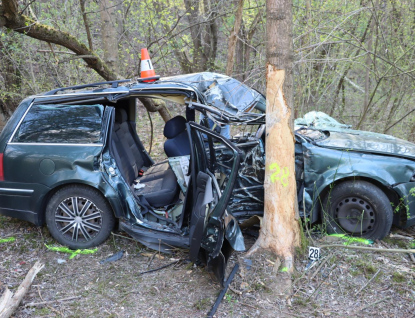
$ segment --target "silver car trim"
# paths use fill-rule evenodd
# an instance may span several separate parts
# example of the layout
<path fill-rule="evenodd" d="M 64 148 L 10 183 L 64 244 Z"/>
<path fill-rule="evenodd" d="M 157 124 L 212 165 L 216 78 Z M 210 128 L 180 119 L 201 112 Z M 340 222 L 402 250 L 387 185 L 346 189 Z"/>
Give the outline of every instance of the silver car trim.
<path fill-rule="evenodd" d="M 23 189 L 7 188 L 0 188 L 0 191 L 9 192 L 26 193 L 32 193 L 35 191 L 32 189 Z"/>
<path fill-rule="evenodd" d="M 32 102 L 29 106 L 27 110 L 26 110 L 24 114 L 18 123 L 10 138 L 8 142 L 9 143 L 11 142 L 15 135 L 15 134 L 20 126 L 22 122 L 31 108 L 34 102 L 33 100 Z"/>
<path fill-rule="evenodd" d="M 33 143 L 15 142 L 9 142 L 8 145 L 32 145 L 51 146 L 81 146 L 98 147 L 102 147 L 103 145 L 102 143 L 98 144 L 84 144 L 66 143 Z"/>

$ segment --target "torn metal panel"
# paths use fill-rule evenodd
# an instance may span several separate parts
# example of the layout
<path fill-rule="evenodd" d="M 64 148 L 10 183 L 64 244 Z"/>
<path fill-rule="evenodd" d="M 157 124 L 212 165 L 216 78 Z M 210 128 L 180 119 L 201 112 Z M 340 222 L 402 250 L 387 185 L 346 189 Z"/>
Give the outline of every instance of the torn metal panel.
<path fill-rule="evenodd" d="M 166 225 L 145 219 L 144 214 L 148 212 L 149 207 L 143 202 L 141 202 L 140 198 L 135 195 L 132 189 L 123 178 L 119 169 L 114 159 L 111 155 L 108 148 L 102 153 L 101 169 L 103 177 L 106 182 L 118 195 L 124 212 L 122 217 L 129 221 L 132 225 L 136 225 L 142 227 L 161 231 L 165 231 L 175 233 L 180 233 L 180 229 L 176 228 L 171 225 Z"/>
<path fill-rule="evenodd" d="M 186 194 L 189 183 L 190 175 L 188 175 L 189 168 L 190 156 L 180 156 L 178 157 L 172 157 L 168 158 L 170 166 L 175 174 L 177 178 L 177 181 L 184 195 L 185 194 Z"/>
<path fill-rule="evenodd" d="M 265 150 L 261 139 L 254 139 L 253 140 L 237 144 L 238 148 L 242 150 L 242 158 L 235 185 L 228 208 L 231 213 L 239 218 L 244 217 L 248 217 L 253 214 L 263 213 L 264 198 L 263 187 L 265 172 Z M 217 158 L 222 162 L 226 162 L 226 153 L 218 149 L 216 153 Z"/>

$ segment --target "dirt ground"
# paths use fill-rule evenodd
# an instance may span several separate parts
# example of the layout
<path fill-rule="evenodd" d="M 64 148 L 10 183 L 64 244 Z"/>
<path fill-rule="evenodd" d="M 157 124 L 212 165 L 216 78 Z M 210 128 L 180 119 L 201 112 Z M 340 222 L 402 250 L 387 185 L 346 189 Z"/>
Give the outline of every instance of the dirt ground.
<path fill-rule="evenodd" d="M 71 260 L 69 254 L 47 250 L 45 244 L 52 247 L 56 245 L 46 228 L 35 227 L 29 223 L 0 216 L 0 238 L 16 237 L 14 242 L 0 243 L 0 293 L 7 286 L 11 291 L 15 291 L 37 259 L 46 265 L 38 274 L 14 317 L 206 317 L 221 289 L 204 269 L 189 262 L 187 251 L 177 250 L 171 255 L 159 254 L 145 248 L 122 233 L 114 233 L 94 254 L 78 255 Z M 266 253 L 255 254 L 252 264 L 244 260 L 244 253 L 234 253 L 227 268 L 229 272 L 237 261 L 241 266 L 214 317 L 415 317 L 415 264 L 407 254 L 368 252 L 338 248 L 322 249 L 322 259 L 310 269 L 306 270 L 308 253 L 300 254 L 295 263 L 296 272 L 291 280 L 285 273 L 274 273 L 274 258 Z M 398 238 L 391 237 L 372 245 L 379 248 L 408 248 L 414 246 L 415 229 L 397 230 Z M 124 251 L 123 257 L 117 261 L 101 264 L 99 262 L 120 251 Z M 328 237 L 314 234 L 315 245 L 327 244 Z M 155 272 L 140 274 L 146 271 L 173 264 Z M 255 240 L 246 234 L 247 246 Z M 287 280 L 291 281 L 291 287 L 287 286 Z"/>

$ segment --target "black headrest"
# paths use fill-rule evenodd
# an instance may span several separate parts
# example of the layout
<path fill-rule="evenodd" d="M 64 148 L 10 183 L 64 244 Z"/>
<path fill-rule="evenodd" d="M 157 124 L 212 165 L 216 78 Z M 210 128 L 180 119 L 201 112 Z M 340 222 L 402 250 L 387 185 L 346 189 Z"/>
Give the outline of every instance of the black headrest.
<path fill-rule="evenodd" d="M 166 122 L 164 129 L 164 136 L 169 139 L 171 139 L 175 137 L 185 130 L 186 128 L 186 120 L 182 115 L 181 117 L 180 115 L 173 118 Z"/>
<path fill-rule="evenodd" d="M 120 108 L 115 110 L 115 122 L 120 123 L 126 122 L 128 118 L 128 116 L 126 110 Z"/>

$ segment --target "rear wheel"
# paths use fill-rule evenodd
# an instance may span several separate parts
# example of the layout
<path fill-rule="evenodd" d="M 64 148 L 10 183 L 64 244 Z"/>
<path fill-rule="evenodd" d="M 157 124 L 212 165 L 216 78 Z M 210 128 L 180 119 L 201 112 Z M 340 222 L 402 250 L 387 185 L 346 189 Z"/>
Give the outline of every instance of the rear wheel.
<path fill-rule="evenodd" d="M 332 191 L 327 194 L 323 202 L 323 218 L 326 224 L 328 233 L 341 233 L 353 236 L 359 236 L 372 239 L 383 239 L 389 232 L 392 224 L 393 212 L 389 199 L 383 191 L 371 183 L 364 181 L 346 181 L 335 186 Z"/>
<path fill-rule="evenodd" d="M 103 196 L 97 191 L 86 186 L 78 185 L 72 185 L 59 190 L 53 195 L 48 204 L 46 211 L 46 223 L 51 234 L 59 243 L 73 249 L 82 249 L 96 246 L 104 242 L 110 234 L 115 224 L 115 219 L 111 208 Z"/>

